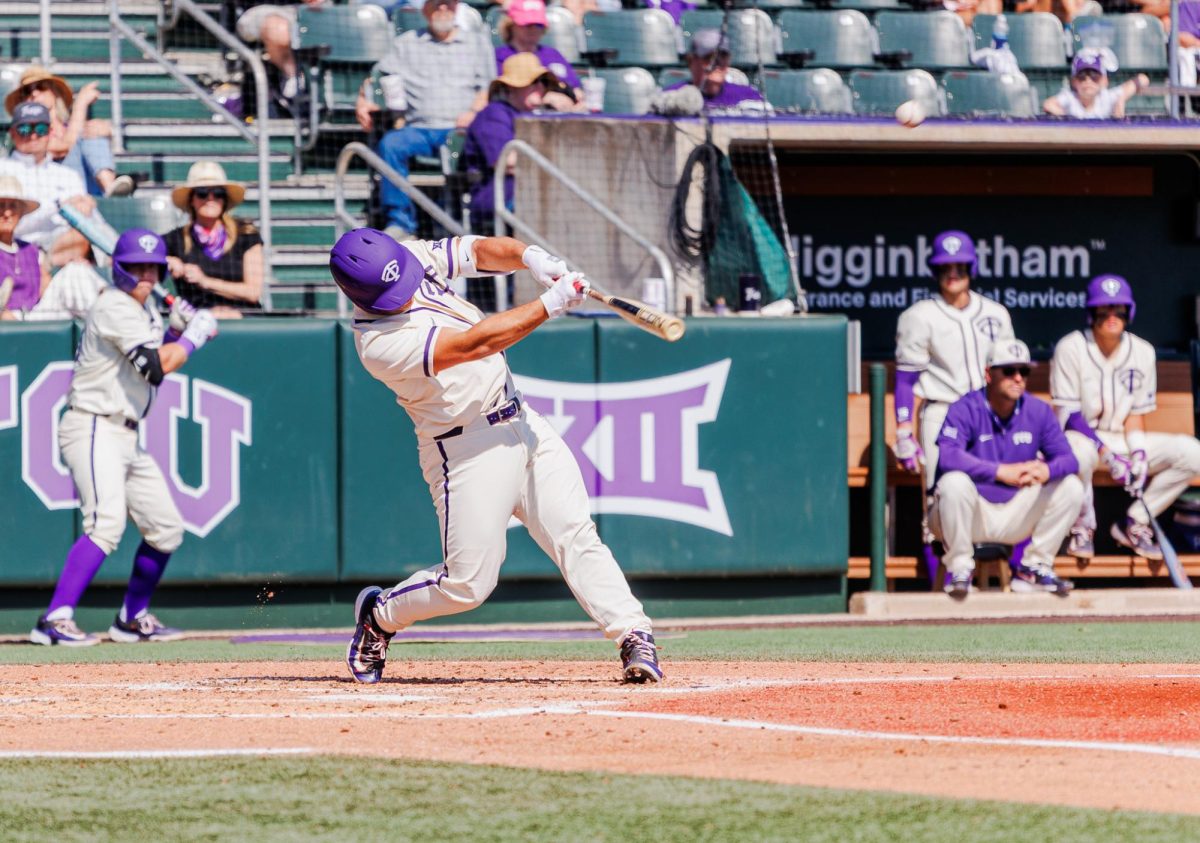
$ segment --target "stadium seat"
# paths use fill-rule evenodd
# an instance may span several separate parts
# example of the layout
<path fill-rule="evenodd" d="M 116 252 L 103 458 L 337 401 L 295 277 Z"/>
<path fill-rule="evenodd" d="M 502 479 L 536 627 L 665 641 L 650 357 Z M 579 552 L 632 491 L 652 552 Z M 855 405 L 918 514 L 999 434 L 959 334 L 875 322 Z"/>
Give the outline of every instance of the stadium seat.
<path fill-rule="evenodd" d="M 778 71 L 764 71 L 762 80 L 764 97 L 777 109 L 792 109 L 807 112 L 838 114 L 847 114 L 852 112 L 851 94 L 841 77 L 835 71 L 825 68 Z"/>
<path fill-rule="evenodd" d="M 1057 17 L 1049 13 L 1031 13 L 1007 15 L 1010 47 L 1023 73 L 1043 69 L 1063 72 L 1067 62 L 1066 44 L 1063 26 Z M 990 47 L 996 15 L 980 15 L 975 17 L 972 29 L 976 48 Z"/>
<path fill-rule="evenodd" d="M 1033 95 L 1028 80 L 1022 74 L 1001 74 L 978 71 L 951 71 L 946 74 L 943 80 L 947 112 L 953 115 L 992 115 L 1027 118 L 1035 116 L 1035 105 Z"/>
<path fill-rule="evenodd" d="M 607 114 L 634 115 L 646 114 L 649 110 L 652 99 L 659 89 L 652 74 L 644 68 L 632 67 L 622 68 L 603 68 L 595 70 L 595 75 L 606 80 L 603 112 Z"/>
<path fill-rule="evenodd" d="M 427 23 L 420 8 L 404 7 L 398 7 L 393 12 L 391 18 L 395 36 L 407 31 L 425 28 Z"/>
<path fill-rule="evenodd" d="M 838 68 L 870 67 L 874 65 L 873 55 L 879 50 L 877 35 L 866 16 L 857 10 L 827 11 L 808 11 L 786 10 L 779 17 L 782 45 L 781 54 L 814 51 L 810 64 Z"/>
<path fill-rule="evenodd" d="M 774 23 L 762 9 L 735 9 L 728 14 L 727 36 L 731 54 L 731 62 L 734 66 L 756 68 L 760 64 L 769 66 L 775 64 L 778 44 L 778 37 Z M 699 29 L 721 27 L 726 12 L 716 9 L 699 9 L 686 12 L 681 17 L 680 24 L 685 49 L 690 43 L 693 33 Z"/>
<path fill-rule="evenodd" d="M 1074 20 L 1073 27 L 1075 52 L 1087 48 L 1110 47 L 1116 55 L 1122 72 L 1166 73 L 1167 67 L 1166 36 L 1159 18 L 1147 14 L 1134 13 L 1099 17 L 1082 16 Z"/>
<path fill-rule="evenodd" d="M 930 73 L 920 68 L 894 71 L 876 71 L 858 70 L 851 73 L 848 80 L 853 97 L 853 109 L 856 114 L 878 115 L 882 114 L 891 115 L 900 104 L 910 99 L 920 102 L 928 116 L 937 116 L 944 113 L 937 83 Z"/>
<path fill-rule="evenodd" d="M 939 10 L 928 12 L 879 12 L 874 21 L 878 32 L 881 52 L 888 53 L 907 51 L 913 55 L 906 63 L 910 66 L 935 70 L 970 68 L 969 55 L 970 39 L 962 19 L 953 12 Z"/>
<path fill-rule="evenodd" d="M 690 70 L 683 68 L 666 68 L 659 73 L 657 80 L 660 87 L 664 88 L 682 82 L 688 82 L 691 78 Z M 727 73 L 727 81 L 735 84 L 750 85 L 750 80 L 745 72 L 737 68 L 731 67 Z"/>
<path fill-rule="evenodd" d="M 386 13 L 379 6 L 328 6 L 314 7 L 303 5 L 298 8 L 297 32 L 300 50 L 328 47 L 328 51 L 314 57 L 306 69 L 312 94 L 330 110 L 352 110 L 360 84 L 373 64 L 381 60 L 391 47 L 392 37 Z"/>
<path fill-rule="evenodd" d="M 188 223 L 189 217 L 172 203 L 170 194 L 165 192 L 151 193 L 139 193 L 125 197 L 96 197 L 97 208 L 104 219 L 118 232 L 134 228 L 147 228 L 161 235 Z"/>
<path fill-rule="evenodd" d="M 587 52 L 611 50 L 617 54 L 606 62 L 615 67 L 665 67 L 679 64 L 679 38 L 674 21 L 668 13 L 659 9 L 639 9 L 616 12 L 590 12 L 585 15 L 583 26 Z"/>

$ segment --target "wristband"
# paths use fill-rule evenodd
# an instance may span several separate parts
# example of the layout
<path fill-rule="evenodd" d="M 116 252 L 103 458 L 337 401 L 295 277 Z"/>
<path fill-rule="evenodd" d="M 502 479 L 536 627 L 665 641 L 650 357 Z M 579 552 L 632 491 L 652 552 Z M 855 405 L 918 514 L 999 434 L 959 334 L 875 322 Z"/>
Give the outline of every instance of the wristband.
<path fill-rule="evenodd" d="M 478 235 L 464 235 L 456 238 L 451 238 L 451 247 L 453 251 L 451 257 L 450 278 L 461 277 L 476 277 L 482 274 L 491 274 L 479 269 L 475 252 L 475 244 L 485 238 Z"/>

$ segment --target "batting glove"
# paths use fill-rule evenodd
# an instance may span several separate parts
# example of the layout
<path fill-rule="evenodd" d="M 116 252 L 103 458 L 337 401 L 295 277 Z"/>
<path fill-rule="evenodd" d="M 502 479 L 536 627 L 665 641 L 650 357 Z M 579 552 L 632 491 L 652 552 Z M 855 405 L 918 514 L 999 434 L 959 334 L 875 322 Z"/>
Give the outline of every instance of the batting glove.
<path fill-rule="evenodd" d="M 1129 488 L 1132 475 L 1132 466 L 1130 460 L 1110 450 L 1101 457 L 1115 483 Z"/>
<path fill-rule="evenodd" d="M 549 315 L 550 319 L 556 318 L 584 301 L 590 288 L 590 284 L 582 273 L 575 272 L 564 275 L 547 290 L 540 298 Z"/>
<path fill-rule="evenodd" d="M 562 259 L 550 254 L 540 246 L 533 245 L 526 248 L 522 255 L 522 260 L 535 279 L 546 288 L 552 287 L 558 279 L 568 273 L 569 269 Z"/>
<path fill-rule="evenodd" d="M 1129 459 L 1130 469 L 1130 477 L 1126 484 L 1128 491 L 1133 494 L 1139 494 L 1144 488 L 1148 478 L 1148 459 L 1145 451 L 1140 449 L 1132 452 Z"/>
<path fill-rule="evenodd" d="M 910 431 L 904 430 L 898 432 L 895 448 L 895 452 L 898 462 L 904 470 L 913 473 L 918 473 L 924 458 L 923 452 Z"/>
<path fill-rule="evenodd" d="M 206 343 L 217 335 L 218 329 L 217 320 L 209 309 L 198 309 L 181 335 L 181 339 L 187 341 L 193 346 L 193 350 L 200 350 Z"/>
<path fill-rule="evenodd" d="M 176 335 L 182 335 L 188 324 L 197 312 L 197 308 L 184 299 L 176 297 L 171 307 L 168 320 L 169 327 Z"/>

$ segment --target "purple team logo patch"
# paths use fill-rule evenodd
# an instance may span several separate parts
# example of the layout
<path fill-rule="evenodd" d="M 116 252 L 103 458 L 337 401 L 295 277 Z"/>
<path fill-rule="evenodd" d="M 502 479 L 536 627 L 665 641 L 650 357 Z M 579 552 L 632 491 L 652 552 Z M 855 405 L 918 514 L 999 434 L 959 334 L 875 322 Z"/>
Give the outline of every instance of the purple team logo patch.
<path fill-rule="evenodd" d="M 989 339 L 993 341 L 998 337 L 1001 326 L 1001 321 L 995 317 L 987 316 L 975 320 L 975 324 L 978 331 Z"/>
<path fill-rule="evenodd" d="M 1145 376 L 1138 368 L 1128 368 L 1120 372 L 1117 377 L 1117 380 L 1129 394 L 1133 394 L 1142 387 L 1145 381 Z"/>
<path fill-rule="evenodd" d="M 648 516 L 686 523 L 729 536 L 733 534 L 716 473 L 699 467 L 699 426 L 717 419 L 731 361 L 726 359 L 703 367 L 661 378 L 615 383 L 571 383 L 513 375 L 527 405 L 542 414 L 559 432 L 579 463 L 594 513 Z"/>

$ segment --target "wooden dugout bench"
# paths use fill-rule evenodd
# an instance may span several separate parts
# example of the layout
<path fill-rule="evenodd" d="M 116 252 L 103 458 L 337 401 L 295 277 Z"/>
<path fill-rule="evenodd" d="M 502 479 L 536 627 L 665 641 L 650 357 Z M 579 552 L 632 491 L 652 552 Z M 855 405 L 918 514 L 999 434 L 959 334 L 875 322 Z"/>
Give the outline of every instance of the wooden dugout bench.
<path fill-rule="evenodd" d="M 1158 388 L 1157 409 L 1146 417 L 1146 426 L 1149 431 L 1195 434 L 1190 364 L 1184 361 L 1160 361 L 1158 365 Z M 1087 562 L 1063 555 L 1056 559 L 1056 572 L 1062 577 L 1166 577 L 1167 573 L 1163 563 L 1149 561 L 1135 555 L 1097 555 Z M 848 485 L 852 490 L 866 488 L 869 481 L 870 397 L 868 393 L 848 394 Z M 890 517 L 895 520 L 897 512 L 894 492 L 897 487 L 919 488 L 918 476 L 899 469 L 891 449 L 895 440 L 894 397 L 890 390 L 894 384 L 894 369 L 890 363 L 888 367 L 885 419 L 889 459 L 888 484 Z M 923 561 L 916 556 L 892 556 L 890 540 L 885 572 L 887 580 L 924 578 Z M 1043 361 L 1034 370 L 1029 383 L 1031 394 L 1048 401 L 1049 364 Z M 870 557 L 853 555 L 849 560 L 848 578 L 867 580 L 870 576 Z M 1180 559 L 1189 576 L 1200 577 L 1200 554 L 1180 554 Z M 1096 487 L 1115 487 L 1105 467 L 1100 465 L 1092 480 Z M 894 529 L 919 529 L 919 512 L 911 522 L 890 526 Z M 1192 487 L 1200 487 L 1200 477 L 1193 479 Z M 869 382 L 864 364 L 863 383 Z"/>

